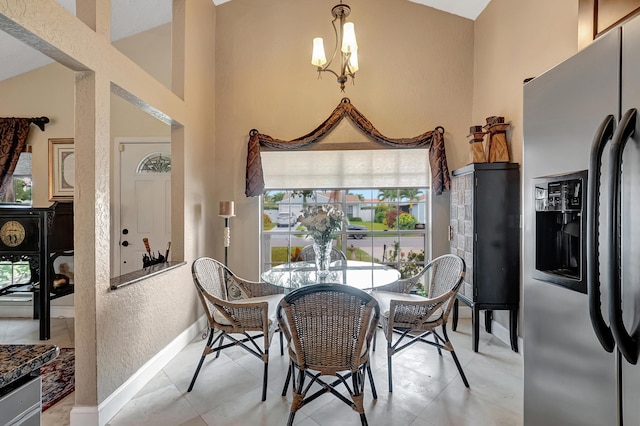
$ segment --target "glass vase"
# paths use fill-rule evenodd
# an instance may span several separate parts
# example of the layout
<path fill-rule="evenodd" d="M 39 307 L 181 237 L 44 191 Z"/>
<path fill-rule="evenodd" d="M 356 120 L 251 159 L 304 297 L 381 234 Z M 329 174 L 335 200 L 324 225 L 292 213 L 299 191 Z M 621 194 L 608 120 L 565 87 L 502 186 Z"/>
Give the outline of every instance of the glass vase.
<path fill-rule="evenodd" d="M 322 278 L 329 273 L 329 268 L 331 260 L 332 241 L 330 240 L 325 242 L 321 241 L 314 241 L 313 246 L 315 257 L 315 263 L 318 276 Z"/>

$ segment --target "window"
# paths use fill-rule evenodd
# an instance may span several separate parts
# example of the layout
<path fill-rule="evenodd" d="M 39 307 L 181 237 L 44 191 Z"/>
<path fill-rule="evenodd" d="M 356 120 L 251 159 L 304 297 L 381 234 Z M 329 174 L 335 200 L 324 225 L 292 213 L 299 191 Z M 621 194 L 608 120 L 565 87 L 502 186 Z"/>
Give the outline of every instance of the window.
<path fill-rule="evenodd" d="M 0 203 L 15 204 L 26 204 L 30 205 L 32 202 L 32 177 L 31 152 L 22 152 L 13 174 L 12 179 L 6 190 L 5 194 L 0 201 Z"/>
<path fill-rule="evenodd" d="M 18 261 L 14 262 L 8 261 L 0 261 L 0 289 L 11 285 L 22 284 L 27 284 L 31 282 L 31 269 L 28 261 Z"/>
<path fill-rule="evenodd" d="M 137 169 L 137 173 L 171 173 L 171 158 L 165 154 L 159 152 L 150 154 L 141 161 Z"/>
<path fill-rule="evenodd" d="M 304 227 L 295 218 L 290 222 L 281 218 L 298 217 L 304 208 L 313 205 L 331 204 L 340 208 L 346 214 L 348 223 L 334 238 L 334 246 L 344 252 L 349 260 L 370 261 L 388 264 L 400 270 L 402 277 L 409 277 L 418 272 L 430 257 L 430 194 L 426 186 L 421 188 L 369 189 L 312 189 L 304 190 L 282 189 L 269 189 L 262 197 L 263 220 L 262 233 L 262 271 L 266 270 L 276 265 L 295 259 L 297 252 L 312 241 L 306 238 Z"/>

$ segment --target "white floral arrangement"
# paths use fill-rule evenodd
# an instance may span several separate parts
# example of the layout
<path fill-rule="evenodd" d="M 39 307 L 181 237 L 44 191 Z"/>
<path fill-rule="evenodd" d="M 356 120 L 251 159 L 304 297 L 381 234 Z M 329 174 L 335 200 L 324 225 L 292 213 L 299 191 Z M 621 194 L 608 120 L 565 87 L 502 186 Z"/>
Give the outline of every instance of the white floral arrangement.
<path fill-rule="evenodd" d="M 324 205 L 320 206 L 312 206 L 305 209 L 299 219 L 301 223 L 306 229 L 308 234 L 316 243 L 323 244 L 331 241 L 331 234 L 339 230 L 344 222 L 344 213 L 340 210 L 330 205 Z"/>

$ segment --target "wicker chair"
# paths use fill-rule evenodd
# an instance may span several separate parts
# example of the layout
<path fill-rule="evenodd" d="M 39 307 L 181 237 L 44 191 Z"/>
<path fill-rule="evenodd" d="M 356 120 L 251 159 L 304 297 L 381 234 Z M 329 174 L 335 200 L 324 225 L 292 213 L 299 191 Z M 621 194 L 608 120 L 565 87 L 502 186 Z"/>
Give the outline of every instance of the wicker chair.
<path fill-rule="evenodd" d="M 295 259 L 296 261 L 315 262 L 315 253 L 312 245 L 308 245 L 303 248 Z M 331 249 L 330 257 L 331 261 L 346 260 L 346 257 L 344 253 L 335 247 Z"/>
<path fill-rule="evenodd" d="M 365 377 L 365 370 L 368 375 L 374 400 L 377 396 L 369 363 L 369 348 L 379 317 L 379 307 L 375 300 L 368 294 L 359 289 L 341 284 L 318 284 L 297 289 L 287 295 L 281 300 L 277 312 L 278 322 L 287 340 L 290 359 L 289 371 L 284 385 L 283 396 L 287 394 L 288 382 L 292 380 L 293 399 L 288 424 L 292 426 L 296 411 L 325 392 L 330 392 L 359 413 L 363 425 L 367 424 L 364 408 L 363 397 Z M 347 388 L 350 398 L 339 392 L 335 387 L 341 383 Z M 318 383 L 323 388 L 310 395 L 306 394 L 314 383 Z M 334 376 L 338 379 L 330 383 L 322 380 L 320 376 Z M 312 379 L 305 387 L 305 377 Z M 352 382 L 351 387 L 347 381 L 350 377 Z"/>
<path fill-rule="evenodd" d="M 382 286 L 375 287 L 377 291 L 381 291 L 399 293 L 409 293 L 417 288 L 420 281 L 430 269 L 431 265 L 428 264 L 416 274 L 408 278 L 403 279 L 399 279 L 392 283 Z"/>
<path fill-rule="evenodd" d="M 388 375 L 389 393 L 393 390 L 392 373 L 392 356 L 417 342 L 422 342 L 437 347 L 439 354 L 442 355 L 441 348 L 450 352 L 463 381 L 468 389 L 469 384 L 452 345 L 447 335 L 446 324 L 458 290 L 465 275 L 466 267 L 463 259 L 455 255 L 448 254 L 438 257 L 427 264 L 422 272 L 431 271 L 427 297 L 423 297 L 415 294 L 399 293 L 375 290 L 371 293 L 379 303 L 381 312 L 381 324 L 387 340 Z M 436 330 L 437 326 L 442 326 L 442 335 L 438 334 Z M 429 341 L 425 338 L 433 335 L 434 341 Z M 399 336 L 395 341 L 393 336 Z"/>
<path fill-rule="evenodd" d="M 207 355 L 215 353 L 217 358 L 222 350 L 238 345 L 264 361 L 262 401 L 266 401 L 269 353 L 269 348 L 272 337 L 277 328 L 275 314 L 278 303 L 282 298 L 284 289 L 264 283 L 259 283 L 240 279 L 221 263 L 211 258 L 202 257 L 195 260 L 192 266 L 192 273 L 195 285 L 209 322 L 209 336 L 201 357 L 188 389 L 189 393 L 193 388 L 197 377 Z M 262 350 L 257 342 L 263 337 Z M 224 344 L 226 338 L 230 343 Z"/>

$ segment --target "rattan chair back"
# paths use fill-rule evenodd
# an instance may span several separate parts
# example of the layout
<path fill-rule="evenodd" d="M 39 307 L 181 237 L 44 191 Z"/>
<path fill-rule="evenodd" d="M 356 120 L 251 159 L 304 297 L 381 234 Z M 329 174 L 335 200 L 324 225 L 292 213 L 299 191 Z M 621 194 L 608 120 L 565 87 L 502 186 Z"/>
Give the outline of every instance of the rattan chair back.
<path fill-rule="evenodd" d="M 428 297 L 436 297 L 450 290 L 454 290 L 455 285 L 461 283 L 460 274 L 466 268 L 462 259 L 455 255 L 444 255 L 434 259 L 428 263 L 416 274 L 408 278 L 400 279 L 390 284 L 375 288 L 379 291 L 385 291 L 401 293 L 409 293 L 417 288 L 420 281 L 425 279 L 424 286 L 429 290 Z M 435 282 L 436 288 L 432 287 Z"/>
<path fill-rule="evenodd" d="M 316 257 L 315 252 L 312 245 L 307 245 L 302 249 L 298 255 L 295 260 L 296 261 L 314 262 Z M 330 253 L 330 260 L 333 261 L 342 260 L 346 260 L 345 254 L 337 248 L 333 247 Z"/>
<path fill-rule="evenodd" d="M 281 329 L 289 343 L 289 353 L 292 359 L 302 369 L 310 369 L 321 372 L 325 375 L 332 375 L 340 371 L 356 371 L 367 358 L 370 344 L 379 316 L 379 308 L 375 299 L 368 294 L 356 288 L 341 284 L 319 284 L 301 288 L 286 295 L 280 303 L 277 314 Z"/>
<path fill-rule="evenodd" d="M 215 311 L 215 298 L 222 300 L 227 300 L 227 294 L 225 282 L 226 267 L 222 264 L 214 259 L 204 257 L 196 259 L 192 265 L 192 274 L 197 291 L 199 297 L 205 310 L 209 323 L 213 325 L 213 314 Z M 206 297 L 207 294 L 214 297 Z"/>
<path fill-rule="evenodd" d="M 329 392 L 348 405 L 360 415 L 362 425 L 368 425 L 364 410 L 364 395 L 365 373 L 369 378 L 373 399 L 377 398 L 373 377 L 369 363 L 369 351 L 380 313 L 377 301 L 362 290 L 342 284 L 316 284 L 297 289 L 285 296 L 280 302 L 276 315 L 281 329 L 288 342 L 290 365 L 282 396 L 286 395 L 288 383 L 292 380 L 293 398 L 290 415 L 287 425 L 291 426 L 297 411 L 305 405 L 325 393 Z M 348 392 L 350 399 L 334 388 L 339 385 L 344 385 Z M 334 376 L 338 378 L 333 383 L 325 382 L 321 376 Z M 320 389 L 309 395 L 308 393 L 314 383 L 320 384 Z M 310 378 L 310 382 L 305 386 L 305 378 Z M 352 382 L 351 386 L 347 383 L 350 377 Z"/>
<path fill-rule="evenodd" d="M 461 257 L 451 254 L 447 254 L 436 258 L 429 263 L 424 270 L 431 269 L 432 271 L 427 298 L 432 299 L 437 299 L 446 295 L 450 296 L 442 303 L 442 307 L 445 312 L 447 317 L 453 305 L 457 293 L 464 279 L 466 271 L 466 266 L 464 261 Z"/>

